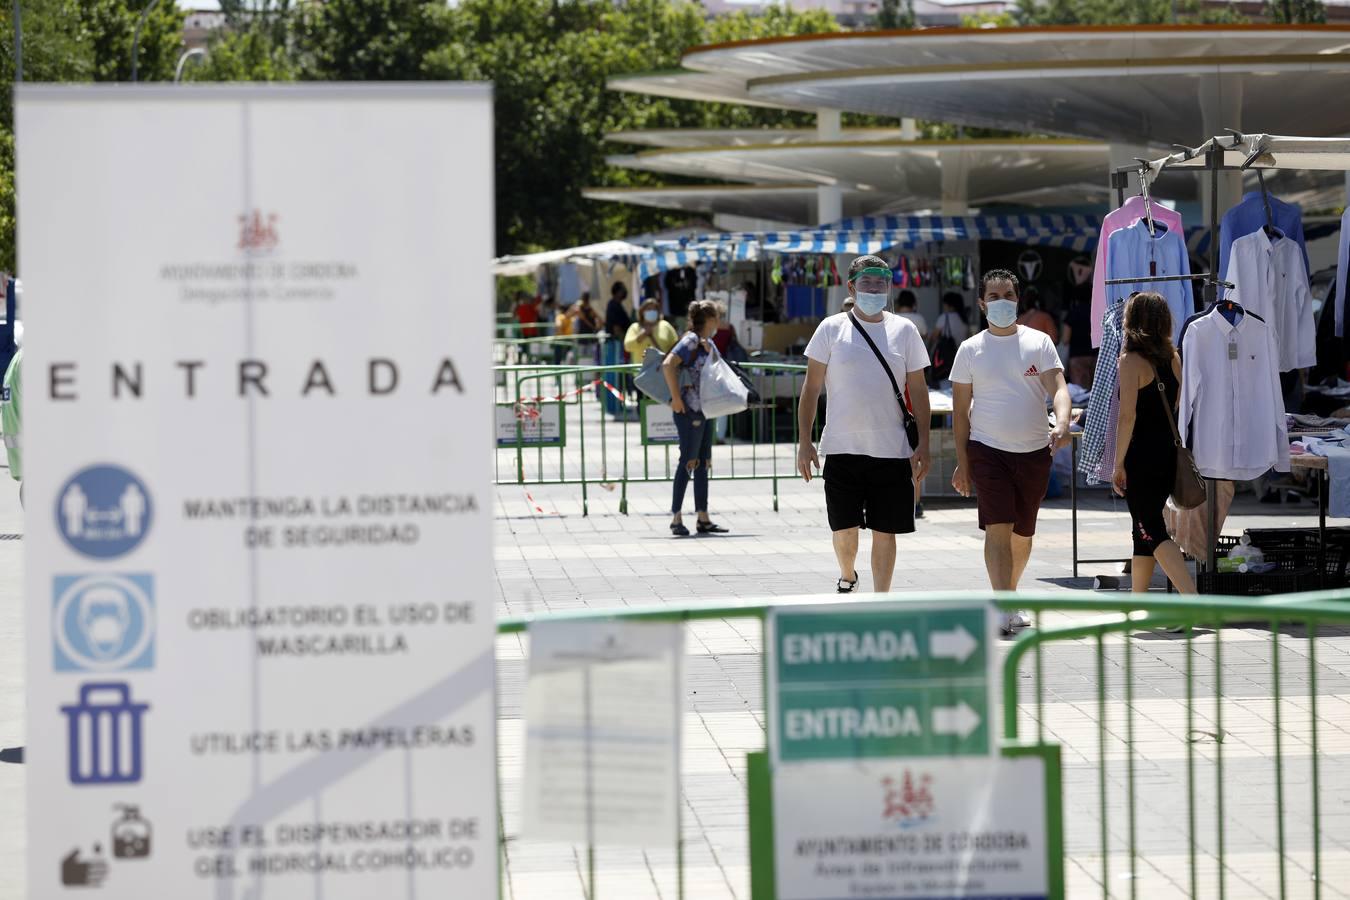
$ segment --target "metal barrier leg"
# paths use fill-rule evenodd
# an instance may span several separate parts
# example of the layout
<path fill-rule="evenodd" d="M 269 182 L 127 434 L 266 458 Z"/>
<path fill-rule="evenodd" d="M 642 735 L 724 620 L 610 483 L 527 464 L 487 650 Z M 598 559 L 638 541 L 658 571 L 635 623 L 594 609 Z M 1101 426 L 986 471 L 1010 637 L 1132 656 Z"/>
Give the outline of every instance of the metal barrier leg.
<path fill-rule="evenodd" d="M 1306 624 L 1307 634 L 1309 643 L 1308 648 L 1309 670 L 1308 674 L 1310 705 L 1312 752 L 1311 757 L 1312 818 L 1313 838 L 1313 900 L 1320 900 L 1322 880 L 1321 868 L 1319 755 L 1320 751 L 1317 727 L 1317 674 L 1316 651 L 1317 621 L 1309 620 Z"/>
<path fill-rule="evenodd" d="M 1101 820 L 1100 833 L 1102 898 L 1110 898 L 1109 859 L 1109 840 L 1106 768 L 1107 712 L 1106 691 L 1105 652 L 1103 633 L 1099 632 L 1096 637 L 1097 661 L 1098 725 L 1098 736 L 1099 746 L 1098 763 L 1099 799 L 1101 810 Z"/>

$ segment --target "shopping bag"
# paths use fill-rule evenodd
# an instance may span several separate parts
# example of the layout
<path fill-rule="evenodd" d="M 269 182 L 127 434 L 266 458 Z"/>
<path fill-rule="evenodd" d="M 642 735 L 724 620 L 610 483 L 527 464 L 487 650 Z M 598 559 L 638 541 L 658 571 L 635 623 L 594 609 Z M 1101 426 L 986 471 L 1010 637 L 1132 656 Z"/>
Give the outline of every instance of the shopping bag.
<path fill-rule="evenodd" d="M 671 394 L 662 369 L 666 354 L 654 347 L 648 347 L 644 353 L 641 370 L 635 377 L 634 384 L 640 391 L 655 402 L 666 405 L 671 403 Z"/>
<path fill-rule="evenodd" d="M 748 387 L 720 355 L 714 352 L 704 365 L 699 384 L 699 397 L 703 415 L 708 418 L 726 416 L 745 411 L 748 407 Z"/>

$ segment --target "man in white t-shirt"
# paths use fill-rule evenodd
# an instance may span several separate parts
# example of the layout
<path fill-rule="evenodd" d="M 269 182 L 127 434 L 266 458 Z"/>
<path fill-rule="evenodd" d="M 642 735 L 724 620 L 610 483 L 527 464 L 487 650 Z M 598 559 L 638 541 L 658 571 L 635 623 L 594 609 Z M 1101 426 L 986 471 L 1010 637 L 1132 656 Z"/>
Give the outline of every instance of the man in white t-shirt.
<path fill-rule="evenodd" d="M 850 265 L 848 287 L 854 309 L 823 320 L 806 348 L 808 367 L 798 409 L 799 434 L 798 469 L 807 482 L 821 463 L 811 439 L 822 387 L 826 395 L 826 422 L 819 449 L 826 457 L 823 473 L 828 518 L 840 571 L 837 592 L 851 593 L 859 580 L 855 565 L 861 527 L 873 531 L 871 558 L 874 590 L 889 591 L 896 558 L 895 534 L 914 532 L 915 483 L 927 472 L 930 413 L 924 370 L 930 362 L 923 341 L 912 322 L 887 312 L 892 274 L 886 263 L 876 256 L 860 256 Z M 897 393 L 907 387 L 918 432 L 918 444 L 911 449 Z M 890 377 L 867 340 L 868 336 L 884 358 Z"/>
<path fill-rule="evenodd" d="M 991 585 L 996 590 L 1016 590 L 1031 551 L 1039 507 L 1048 487 L 1053 451 L 1069 441 L 1070 398 L 1056 346 L 1044 332 L 1018 325 L 1018 279 L 1012 272 L 996 269 L 984 275 L 979 303 L 989 322 L 989 327 L 961 344 L 952 365 L 955 445 L 958 465 L 952 479 L 953 488 L 968 497 L 973 487 L 978 501 L 979 527 L 985 531 L 985 560 Z M 1021 616 L 1005 616 L 1004 631 L 1029 623 Z M 1056 426 L 1047 424 L 1046 395 L 1053 396 Z"/>

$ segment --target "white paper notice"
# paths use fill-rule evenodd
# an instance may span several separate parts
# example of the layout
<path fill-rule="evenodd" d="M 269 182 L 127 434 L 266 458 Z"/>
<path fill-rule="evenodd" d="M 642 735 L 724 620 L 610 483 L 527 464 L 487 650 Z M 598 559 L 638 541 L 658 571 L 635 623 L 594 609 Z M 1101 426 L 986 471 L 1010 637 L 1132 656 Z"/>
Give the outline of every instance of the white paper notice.
<path fill-rule="evenodd" d="M 489 898 L 497 895 L 490 453 L 492 438 L 489 306 L 465 298 L 489 297 L 493 199 L 491 92 L 483 85 L 164 86 L 19 89 L 17 109 L 22 270 L 28 290 L 25 380 L 28 865 L 29 898 L 84 896 L 110 900 Z"/>
<path fill-rule="evenodd" d="M 530 838 L 602 845 L 673 846 L 678 836 L 679 743 L 683 706 L 683 626 L 678 623 L 625 623 L 606 621 L 537 623 L 530 626 L 530 669 L 526 696 L 525 835 Z"/>
<path fill-rule="evenodd" d="M 780 900 L 841 900 L 845 898 L 1045 898 L 1048 893 L 1044 762 L 1037 758 L 948 760 L 939 757 L 852 762 L 819 762 L 778 766 L 772 778 L 777 895 Z"/>

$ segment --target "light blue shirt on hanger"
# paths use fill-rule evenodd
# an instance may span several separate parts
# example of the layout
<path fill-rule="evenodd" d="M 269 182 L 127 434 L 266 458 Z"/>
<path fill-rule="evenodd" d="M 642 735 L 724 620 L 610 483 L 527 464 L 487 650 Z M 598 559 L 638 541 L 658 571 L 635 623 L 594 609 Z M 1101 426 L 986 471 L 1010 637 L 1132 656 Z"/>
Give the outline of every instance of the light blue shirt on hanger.
<path fill-rule="evenodd" d="M 1158 293 L 1166 299 L 1173 316 L 1173 342 L 1178 344 L 1183 323 L 1195 312 L 1194 295 L 1191 281 L 1149 282 L 1148 276 L 1191 275 L 1188 251 L 1181 235 L 1157 225 L 1155 235 L 1150 235 L 1146 222 L 1142 219 L 1109 235 L 1107 280 L 1122 278 L 1143 278 L 1138 282 L 1108 286 L 1108 300 L 1127 298 L 1131 293 L 1149 291 Z"/>

